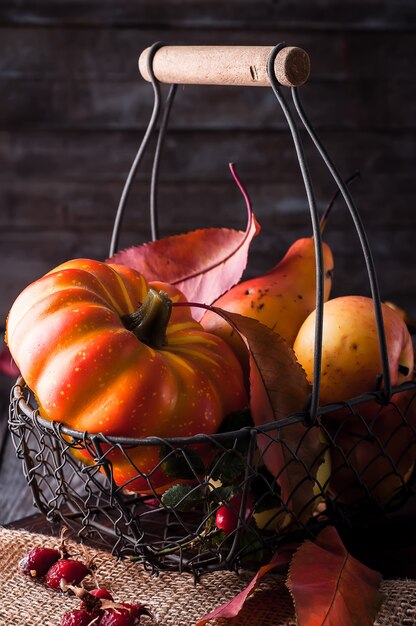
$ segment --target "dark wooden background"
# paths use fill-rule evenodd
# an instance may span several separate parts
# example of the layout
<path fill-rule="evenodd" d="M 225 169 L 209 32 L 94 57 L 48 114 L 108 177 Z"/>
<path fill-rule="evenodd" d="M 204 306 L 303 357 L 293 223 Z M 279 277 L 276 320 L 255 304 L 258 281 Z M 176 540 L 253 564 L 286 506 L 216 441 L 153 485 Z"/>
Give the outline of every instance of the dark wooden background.
<path fill-rule="evenodd" d="M 302 0 L 48 0 L 2 0 L 0 4 L 0 323 L 3 327 L 7 311 L 22 288 L 63 260 L 80 256 L 103 259 L 107 256 L 112 223 L 123 184 L 150 115 L 152 100 L 151 89 L 137 73 L 138 54 L 152 42 L 272 45 L 281 41 L 305 47 L 313 61 L 310 81 L 302 88 L 303 104 L 345 178 L 358 169 L 363 177 L 354 183 L 354 193 L 372 244 L 383 298 L 393 300 L 416 315 L 415 281 L 416 87 L 416 5 L 413 0 L 322 0 L 312 3 Z M 244 226 L 244 206 L 227 168 L 233 160 L 253 200 L 254 210 L 264 229 L 254 245 L 247 274 L 256 274 L 275 264 L 293 240 L 311 233 L 305 194 L 284 120 L 271 90 L 205 87 L 180 88 L 163 159 L 160 190 L 162 236 L 204 226 Z M 368 293 L 368 283 L 356 236 L 344 205 L 337 204 L 325 234 L 334 251 L 336 266 L 334 293 Z M 131 196 L 121 242 L 122 247 L 149 240 L 147 175 L 150 161 L 147 157 Z M 28 494 L 11 480 L 18 472 L 8 443 L 0 479 L 0 523 L 21 516 L 31 509 Z M 335 188 L 308 141 L 306 145 L 319 206 L 323 208 Z"/>

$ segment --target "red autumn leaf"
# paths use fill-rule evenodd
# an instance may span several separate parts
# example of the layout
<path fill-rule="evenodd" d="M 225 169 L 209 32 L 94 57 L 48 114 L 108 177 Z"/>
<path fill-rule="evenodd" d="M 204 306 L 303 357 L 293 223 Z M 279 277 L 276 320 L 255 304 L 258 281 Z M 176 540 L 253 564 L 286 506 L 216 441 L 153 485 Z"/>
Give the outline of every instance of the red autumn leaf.
<path fill-rule="evenodd" d="M 200 619 L 195 626 L 203 626 L 209 621 L 215 618 L 229 619 L 237 616 L 240 612 L 249 596 L 252 595 L 262 578 L 270 571 L 288 564 L 292 556 L 294 550 L 294 546 L 287 546 L 280 552 L 273 557 L 269 564 L 261 567 L 248 586 L 233 598 L 217 608 L 209 614 Z"/>
<path fill-rule="evenodd" d="M 250 201 L 235 172 L 233 165 L 230 165 L 231 172 L 243 195 L 246 202 L 248 217 L 247 226 L 245 232 L 231 229 L 219 228 L 202 229 L 169 237 L 120 251 L 106 261 L 126 265 L 140 272 L 150 281 L 157 280 L 176 285 L 185 295 L 188 300 L 201 303 L 210 304 L 239 281 L 246 266 L 249 247 L 253 237 L 257 235 L 260 228 L 253 214 Z"/>
<path fill-rule="evenodd" d="M 230 322 L 238 333 L 246 340 L 250 353 L 251 410 L 256 426 L 277 422 L 304 410 L 311 391 L 305 372 L 298 362 L 292 349 L 282 337 L 256 320 L 211 307 L 218 313 Z M 259 434 L 257 440 L 258 446 L 262 453 L 262 461 L 280 484 L 282 500 L 294 516 L 288 514 L 283 526 L 300 519 L 303 523 L 309 519 L 319 499 L 319 490 L 314 492 L 316 474 L 320 465 L 323 461 L 325 446 L 321 439 L 319 428 L 307 427 L 299 421 Z"/>
<path fill-rule="evenodd" d="M 383 597 L 379 590 L 381 575 L 358 561 L 348 553 L 334 527 L 327 527 L 321 531 L 315 542 L 307 540 L 302 544 L 294 555 L 290 566 L 287 586 L 294 599 L 299 626 L 372 626 L 381 604 Z"/>
<path fill-rule="evenodd" d="M 16 365 L 13 360 L 9 350 L 7 346 L 3 346 L 0 350 L 0 372 L 4 374 L 13 378 L 17 378 L 20 373 Z"/>

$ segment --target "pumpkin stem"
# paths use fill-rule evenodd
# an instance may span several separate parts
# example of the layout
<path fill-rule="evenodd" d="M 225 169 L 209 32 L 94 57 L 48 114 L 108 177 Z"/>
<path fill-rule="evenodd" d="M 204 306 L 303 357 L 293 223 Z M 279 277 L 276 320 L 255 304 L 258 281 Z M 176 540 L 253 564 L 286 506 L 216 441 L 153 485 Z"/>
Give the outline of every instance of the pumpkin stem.
<path fill-rule="evenodd" d="M 167 344 L 166 333 L 167 326 L 171 315 L 172 303 L 166 292 L 150 289 L 141 306 L 137 310 L 130 314 L 123 316 L 122 320 L 126 328 L 135 334 L 140 341 L 154 348 L 159 348 Z"/>

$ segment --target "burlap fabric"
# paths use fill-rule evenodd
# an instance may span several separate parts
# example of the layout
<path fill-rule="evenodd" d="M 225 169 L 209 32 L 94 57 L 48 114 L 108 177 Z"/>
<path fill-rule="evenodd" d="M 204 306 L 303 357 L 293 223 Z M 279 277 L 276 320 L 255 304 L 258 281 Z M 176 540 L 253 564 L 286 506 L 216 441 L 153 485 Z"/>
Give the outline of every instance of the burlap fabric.
<path fill-rule="evenodd" d="M 222 572 L 207 575 L 195 586 L 192 575 L 163 573 L 156 577 L 145 572 L 142 567 L 129 561 L 118 561 L 105 551 L 88 548 L 88 554 L 97 566 L 96 575 L 99 585 L 110 589 L 117 601 L 145 603 L 154 613 L 155 623 L 145 616 L 142 620 L 144 626 L 154 623 L 158 626 L 194 626 L 198 619 L 235 595 L 248 584 L 252 575 L 244 573 L 239 577 L 232 573 Z M 74 597 L 48 589 L 42 581 L 25 576 L 19 570 L 17 565 L 22 556 L 32 547 L 41 546 L 57 547 L 59 542 L 56 538 L 31 533 L 0 528 L 0 626 L 59 626 L 61 617 L 65 612 L 78 607 L 79 601 Z M 213 626 L 296 626 L 292 602 L 281 577 L 270 574 L 247 602 L 240 617 L 228 621 L 218 620 L 210 622 Z M 416 581 L 404 580 L 400 581 L 384 581 L 382 589 L 386 597 L 384 604 L 376 622 L 376 626 L 416 625 Z M 78 544 L 69 541 L 71 555 L 85 559 L 85 554 Z"/>

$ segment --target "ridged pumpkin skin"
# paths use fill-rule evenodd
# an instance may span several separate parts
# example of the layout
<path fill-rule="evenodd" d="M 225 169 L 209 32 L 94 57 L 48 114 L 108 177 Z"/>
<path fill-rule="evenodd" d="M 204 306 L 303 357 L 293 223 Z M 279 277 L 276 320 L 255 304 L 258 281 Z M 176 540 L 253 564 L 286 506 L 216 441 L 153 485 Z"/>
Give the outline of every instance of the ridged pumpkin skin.
<path fill-rule="evenodd" d="M 78 259 L 62 264 L 26 288 L 14 303 L 7 321 L 6 340 L 12 355 L 26 382 L 35 394 L 43 416 L 80 431 L 137 438 L 152 436 L 167 437 L 189 437 L 201 432 L 211 434 L 216 431 L 225 415 L 246 405 L 247 400 L 241 367 L 229 347 L 219 338 L 206 332 L 192 317 L 189 307 L 174 307 L 166 330 L 167 344 L 158 350 L 146 345 L 124 326 L 121 317 L 137 310 L 149 291 L 149 286 L 142 275 L 124 266 L 105 264 L 94 260 Z M 131 491 L 144 491 L 150 488 L 145 478 L 132 479 L 137 473 L 118 450 L 110 454 L 116 484 L 125 485 Z M 140 472 L 150 473 L 159 461 L 159 446 L 141 446 L 127 452 Z M 160 283 L 151 283 L 152 288 L 165 290 L 172 301 L 186 300 L 175 287 Z M 152 486 L 157 489 L 168 482 L 160 468 L 151 477 Z"/>

